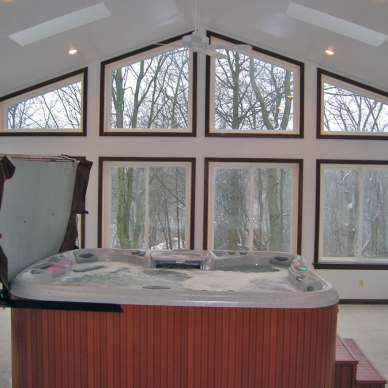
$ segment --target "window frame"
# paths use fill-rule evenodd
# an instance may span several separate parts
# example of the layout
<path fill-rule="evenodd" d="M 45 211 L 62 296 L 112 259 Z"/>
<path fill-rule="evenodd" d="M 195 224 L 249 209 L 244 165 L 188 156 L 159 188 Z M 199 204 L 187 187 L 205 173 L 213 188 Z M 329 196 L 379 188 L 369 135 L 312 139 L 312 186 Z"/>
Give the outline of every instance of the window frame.
<path fill-rule="evenodd" d="M 186 234 L 187 249 L 194 250 L 194 237 L 195 215 L 195 196 L 196 158 L 166 157 L 99 157 L 98 186 L 98 232 L 97 243 L 99 248 L 104 247 L 107 238 L 104 232 L 104 225 L 108 222 L 107 217 L 109 218 L 103 205 L 107 203 L 110 208 L 110 194 L 107 187 L 111 188 L 110 183 L 107 185 L 104 184 L 104 180 L 107 176 L 106 168 L 109 168 L 112 164 L 116 165 L 118 164 L 123 165 L 126 163 L 133 163 L 134 165 L 163 166 L 170 165 L 179 167 L 179 163 L 187 165 L 187 170 L 190 175 L 187 179 L 189 183 L 190 187 L 186 188 L 188 195 L 187 199 L 190 203 L 186 208 L 186 226 L 188 230 Z"/>
<path fill-rule="evenodd" d="M 331 80 L 333 81 L 332 85 L 355 93 L 364 92 L 357 95 L 377 100 L 383 103 L 386 98 L 386 103 L 388 106 L 388 93 L 384 91 L 334 73 L 318 68 L 317 71 L 317 112 L 316 135 L 317 139 L 329 139 L 372 140 L 388 140 L 388 131 L 384 134 L 380 132 L 379 133 L 369 132 L 349 132 L 335 131 L 325 132 L 324 129 L 324 86 L 325 80 Z"/>
<path fill-rule="evenodd" d="M 292 199 L 296 214 L 294 219 L 291 223 L 294 227 L 290 239 L 290 251 L 301 255 L 302 233 L 303 175 L 303 159 L 283 159 L 261 158 L 221 158 L 205 157 L 204 188 L 204 198 L 203 239 L 203 250 L 210 250 L 214 248 L 214 231 L 211 227 L 214 217 L 213 211 L 214 207 L 214 186 L 212 186 L 211 179 L 214 178 L 213 172 L 217 165 L 230 164 L 231 168 L 237 166 L 251 166 L 254 164 L 258 166 L 263 165 L 264 168 L 273 166 L 279 168 L 286 165 L 294 165 L 294 168 L 298 175 L 295 179 L 292 190 L 296 198 Z"/>
<path fill-rule="evenodd" d="M 216 130 L 214 127 L 214 90 L 215 86 L 214 59 L 209 56 L 206 57 L 206 72 L 205 111 L 205 137 L 232 137 L 285 138 L 304 138 L 304 63 L 276 53 L 254 46 L 252 46 L 252 50 L 253 56 L 259 59 L 272 62 L 283 66 L 287 64 L 289 68 L 294 70 L 296 75 L 294 95 L 296 96 L 294 99 L 293 119 L 295 128 L 293 131 L 263 130 L 249 130 L 245 131 L 234 129 Z M 234 44 L 244 44 L 246 43 L 211 31 L 206 31 L 211 43 L 211 38 L 219 39 Z M 298 74 L 295 70 L 299 70 Z"/>
<path fill-rule="evenodd" d="M 0 98 L 0 136 L 87 136 L 87 107 L 88 73 L 88 69 L 87 67 L 49 80 L 32 86 L 1 97 Z M 82 82 L 81 98 L 81 128 L 77 129 L 62 129 L 58 130 L 54 129 L 43 130 L 29 129 L 16 130 L 7 128 L 8 110 L 8 106 L 14 103 L 20 102 L 30 98 L 36 97 L 69 84 L 67 81 L 77 81 L 78 78 Z"/>
<path fill-rule="evenodd" d="M 321 225 L 323 201 L 323 189 L 322 174 L 324 166 L 326 165 L 346 168 L 347 165 L 350 168 L 363 168 L 369 166 L 385 166 L 388 172 L 388 161 L 384 160 L 347 160 L 317 159 L 316 162 L 316 206 L 315 229 L 314 258 L 313 265 L 315 269 L 344 269 L 363 270 L 388 269 L 388 259 L 377 259 L 347 258 L 328 258 L 322 259 L 321 256 L 322 248 L 321 244 L 323 231 Z M 357 237 L 362 240 L 362 230 L 361 232 L 361 236 Z"/>
<path fill-rule="evenodd" d="M 122 128 L 109 128 L 111 123 L 110 119 L 111 113 L 110 106 L 111 86 L 111 74 L 112 70 L 152 57 L 149 53 L 157 55 L 172 50 L 168 50 L 169 45 L 179 44 L 184 34 L 178 36 L 159 42 L 101 62 L 100 81 L 100 109 L 99 132 L 100 136 L 152 136 L 195 137 L 197 124 L 197 71 L 198 63 L 197 53 L 190 53 L 189 74 L 189 98 L 188 107 L 189 115 L 188 120 L 189 124 L 189 128 L 185 129 L 178 129 Z"/>

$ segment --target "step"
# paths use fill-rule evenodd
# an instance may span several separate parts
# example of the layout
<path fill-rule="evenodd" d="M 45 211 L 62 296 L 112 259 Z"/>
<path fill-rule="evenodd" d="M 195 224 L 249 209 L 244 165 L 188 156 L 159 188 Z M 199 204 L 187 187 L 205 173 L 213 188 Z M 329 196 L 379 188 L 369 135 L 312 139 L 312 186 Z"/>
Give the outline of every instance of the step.
<path fill-rule="evenodd" d="M 384 388 L 387 380 L 381 373 L 366 356 L 360 348 L 354 339 L 342 339 L 343 343 L 353 354 L 358 361 L 356 376 L 356 388 Z"/>
<path fill-rule="evenodd" d="M 335 388 L 356 388 L 356 380 L 357 366 L 359 362 L 355 355 L 350 351 L 342 338 L 337 333 L 336 346 L 335 369 Z"/>

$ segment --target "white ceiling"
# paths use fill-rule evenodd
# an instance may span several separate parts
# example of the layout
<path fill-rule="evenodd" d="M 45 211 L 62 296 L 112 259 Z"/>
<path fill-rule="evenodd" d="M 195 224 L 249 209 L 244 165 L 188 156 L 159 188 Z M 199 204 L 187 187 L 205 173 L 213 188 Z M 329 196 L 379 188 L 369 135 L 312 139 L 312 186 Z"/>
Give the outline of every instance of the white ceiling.
<path fill-rule="evenodd" d="M 101 3 L 102 0 L 0 0 L 0 96 L 30 85 L 85 66 L 90 62 L 104 60 L 146 45 L 193 30 L 195 23 L 195 0 L 107 0 L 103 1 L 111 15 L 98 20 L 23 46 L 15 42 L 9 36 L 23 30 Z M 286 15 L 289 0 L 198 0 L 198 25 L 245 42 L 306 62 L 312 62 L 323 68 L 388 91 L 388 40 L 376 46 L 312 24 L 314 20 L 307 22 Z M 388 0 L 298 0 L 293 2 L 300 6 L 308 7 L 312 13 L 305 14 L 310 18 L 318 11 L 344 21 L 344 25 L 357 25 L 388 36 Z M 332 58 L 325 55 L 324 50 L 329 47 L 335 50 L 335 54 Z M 71 57 L 67 51 L 74 46 L 79 52 Z"/>

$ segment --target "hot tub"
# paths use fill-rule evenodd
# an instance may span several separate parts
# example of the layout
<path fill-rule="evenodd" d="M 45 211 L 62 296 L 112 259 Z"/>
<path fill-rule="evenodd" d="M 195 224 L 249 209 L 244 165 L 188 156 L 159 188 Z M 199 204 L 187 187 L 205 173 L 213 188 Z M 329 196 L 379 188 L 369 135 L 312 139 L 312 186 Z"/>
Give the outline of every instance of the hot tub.
<path fill-rule="evenodd" d="M 82 249 L 57 254 L 33 264 L 28 268 L 22 271 L 12 280 L 11 294 L 19 297 L 45 300 L 62 301 L 148 305 L 211 307 L 290 308 L 310 308 L 325 307 L 338 302 L 338 295 L 332 286 L 309 270 L 305 262 L 300 256 L 281 252 L 203 251 L 169 251 L 102 249 Z"/>
<path fill-rule="evenodd" d="M 331 285 L 309 271 L 303 259 L 296 255 L 278 252 L 164 251 L 90 249 L 65 252 L 40 261 L 19 273 L 12 282 L 11 291 L 13 295 L 41 300 L 101 303 L 120 303 L 123 313 L 106 313 L 22 310 L 13 311 L 14 345 L 16 362 L 24 372 L 24 376 L 18 372 L 14 379 L 20 387 L 31 381 L 35 387 L 174 387 L 332 387 L 334 383 L 334 354 L 338 295 Z"/>
<path fill-rule="evenodd" d="M 280 252 L 191 251 L 175 251 L 92 249 L 63 249 L 74 207 L 76 168 L 74 161 L 50 158 L 38 161 L 20 157 L 14 162 L 19 175 L 9 180 L 14 184 L 5 187 L 0 220 L 0 256 L 3 304 L 12 307 L 12 371 L 13 387 L 59 388 L 64 387 L 169 387 L 242 387 L 266 387 L 325 388 L 334 386 L 335 350 L 338 294 L 333 287 L 310 271 L 301 256 Z M 41 198 L 31 198 L 35 183 L 42 192 Z M 110 307 L 95 312 L 90 306 Z M 111 310 L 112 304 L 121 308 Z"/>

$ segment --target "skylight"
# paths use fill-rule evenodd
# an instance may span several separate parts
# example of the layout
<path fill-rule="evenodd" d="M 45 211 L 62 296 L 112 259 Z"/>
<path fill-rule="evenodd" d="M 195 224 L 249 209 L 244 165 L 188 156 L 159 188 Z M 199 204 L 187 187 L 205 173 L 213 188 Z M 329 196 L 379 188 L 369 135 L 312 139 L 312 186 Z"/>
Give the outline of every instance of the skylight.
<path fill-rule="evenodd" d="M 103 2 L 62 16 L 9 35 L 10 38 L 22 46 L 24 46 L 52 36 L 72 29 L 101 19 L 112 15 Z"/>
<path fill-rule="evenodd" d="M 301 5 L 291 2 L 290 1 L 285 14 L 288 16 L 305 22 L 337 33 L 368 44 L 377 47 L 387 40 L 388 36 L 378 32 L 327 14 Z"/>

